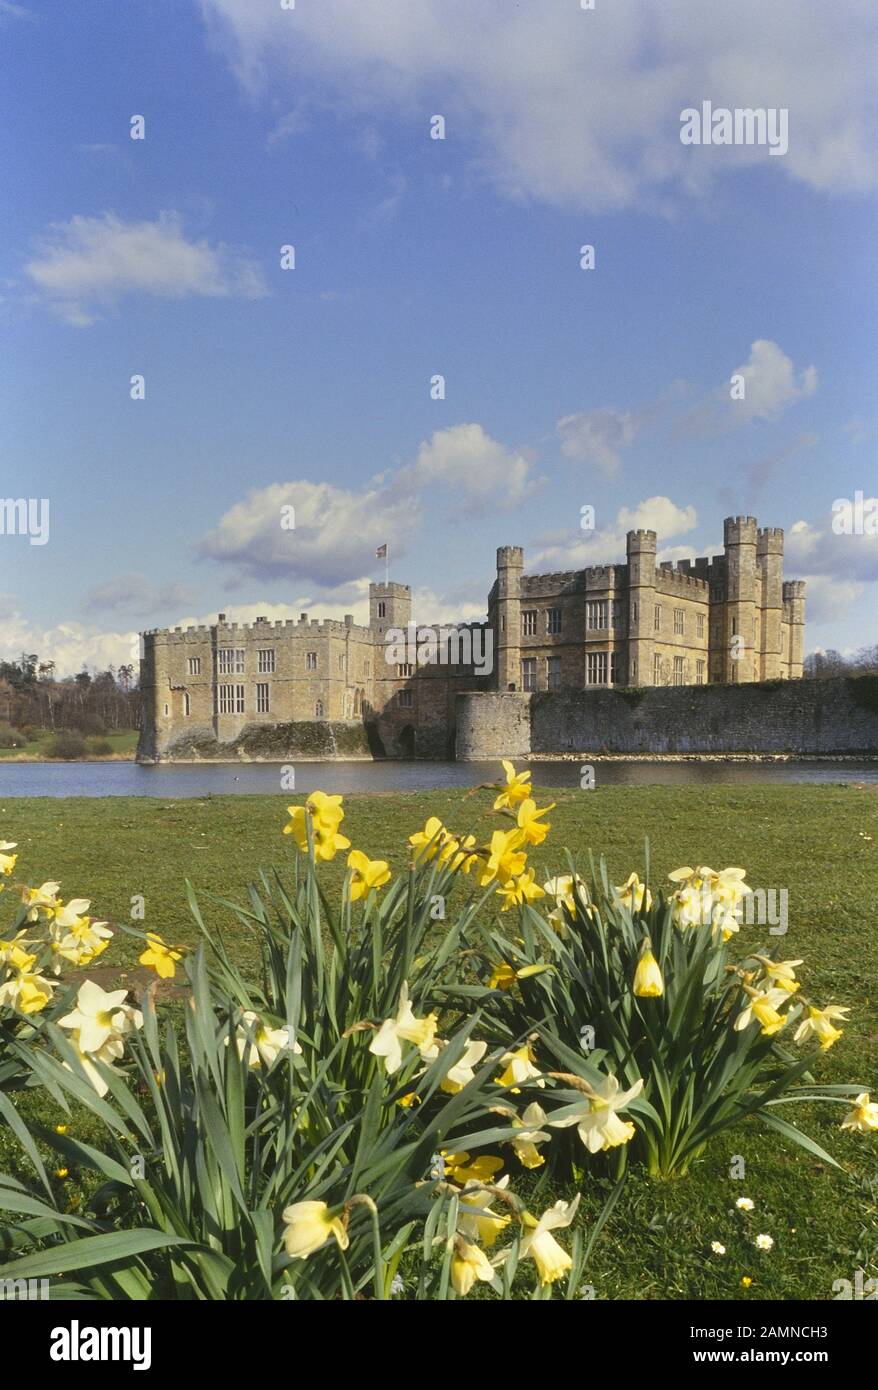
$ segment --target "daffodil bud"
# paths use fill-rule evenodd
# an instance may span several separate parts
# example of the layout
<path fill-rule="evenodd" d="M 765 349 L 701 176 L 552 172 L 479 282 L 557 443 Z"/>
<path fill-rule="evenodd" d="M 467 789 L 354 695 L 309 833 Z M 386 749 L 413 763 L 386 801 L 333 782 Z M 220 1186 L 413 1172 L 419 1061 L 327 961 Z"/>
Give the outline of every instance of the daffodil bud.
<path fill-rule="evenodd" d="M 633 991 L 636 996 L 643 997 L 660 997 L 664 992 L 664 983 L 660 968 L 651 950 L 647 949 L 642 954 L 635 973 Z"/>

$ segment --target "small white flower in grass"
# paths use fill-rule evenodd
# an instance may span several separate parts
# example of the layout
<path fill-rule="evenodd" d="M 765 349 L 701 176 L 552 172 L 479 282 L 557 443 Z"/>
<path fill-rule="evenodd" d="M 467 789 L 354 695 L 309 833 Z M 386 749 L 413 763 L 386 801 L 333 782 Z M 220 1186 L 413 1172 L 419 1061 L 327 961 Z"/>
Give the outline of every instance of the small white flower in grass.
<path fill-rule="evenodd" d="M 726 1248 L 720 1241 L 712 1241 L 710 1249 L 711 1247 L 712 1252 L 718 1255 L 726 1255 Z"/>
<path fill-rule="evenodd" d="M 755 1204 L 753 1200 L 748 1197 L 744 1196 L 737 1199 L 735 1204 L 737 1209 L 744 1211 L 750 1211 L 754 1210 Z"/>
<path fill-rule="evenodd" d="M 405 1285 L 403 1279 L 398 1274 L 393 1277 L 390 1286 L 390 1291 L 391 1295 L 397 1295 L 402 1294 L 405 1290 Z"/>
<path fill-rule="evenodd" d="M 774 1240 L 769 1234 L 760 1233 L 755 1237 L 754 1245 L 759 1249 L 765 1251 L 770 1251 L 774 1246 Z"/>

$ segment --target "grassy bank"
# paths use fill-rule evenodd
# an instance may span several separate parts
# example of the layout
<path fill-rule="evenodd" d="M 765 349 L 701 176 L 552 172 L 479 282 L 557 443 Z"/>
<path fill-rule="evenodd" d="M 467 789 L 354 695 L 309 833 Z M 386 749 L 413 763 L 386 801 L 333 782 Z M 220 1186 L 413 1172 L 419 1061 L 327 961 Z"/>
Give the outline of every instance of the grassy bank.
<path fill-rule="evenodd" d="M 85 753 L 74 761 L 109 760 L 134 760 L 138 739 L 138 730 L 109 731 L 105 735 L 85 737 Z M 0 760 L 10 762 L 21 762 L 50 760 L 50 749 L 57 735 L 55 730 L 44 729 L 29 739 L 21 746 L 13 748 L 0 747 Z M 99 751 L 107 745 L 111 748 L 109 752 Z"/>
<path fill-rule="evenodd" d="M 587 864 L 588 849 L 605 855 L 616 884 L 644 865 L 644 838 L 650 838 L 653 885 L 662 885 L 669 870 L 682 864 L 743 865 L 753 886 L 789 890 L 789 933 L 772 941 L 760 927 L 741 930 L 748 945 L 771 940 L 786 958 L 804 958 L 809 995 L 853 1006 L 842 1040 L 820 1061 L 819 1081 L 860 1081 L 878 1093 L 878 932 L 874 923 L 878 874 L 878 793 L 865 787 L 795 785 L 763 787 L 608 787 L 589 793 L 565 788 L 539 796 L 556 801 L 550 840 L 532 855 L 532 862 L 549 872 L 564 871 L 563 845 Z M 796 1121 L 840 1160 L 840 1172 L 751 1123 L 715 1142 L 687 1179 L 659 1185 L 634 1172 L 593 1257 L 589 1278 L 599 1298 L 829 1298 L 834 1279 L 851 1279 L 858 1267 L 878 1277 L 878 1145 L 875 1138 L 839 1133 L 837 1108 L 816 1107 L 807 1115 L 797 1108 Z M 227 797 L 167 802 L 141 798 L 3 800 L 0 786 L 0 838 L 18 841 L 19 868 L 32 884 L 58 877 L 64 897 L 89 896 L 95 915 L 125 922 L 135 893 L 146 897 L 146 925 L 173 941 L 194 942 L 182 882 L 188 876 L 198 890 L 240 899 L 258 867 L 284 866 L 294 850 L 282 833 L 286 805 L 303 797 Z M 350 797 L 344 827 L 354 845 L 403 867 L 405 838 L 434 813 L 454 828 L 483 834 L 496 826 L 488 793 L 444 792 Z M 137 958 L 134 945 L 119 935 L 103 960 L 123 968 Z M 606 1187 L 596 1175 L 582 1191 L 585 1218 L 597 1210 Z M 331 896 L 343 876 L 342 860 L 320 867 Z M 50 1104 L 38 1093 L 21 1102 L 55 1121 Z M 756 1231 L 774 1236 L 775 1250 L 762 1254 L 752 1244 Z M 757 1202 L 751 1219 L 735 1211 L 734 1201 L 743 1194 Z M 205 917 L 231 924 L 229 911 L 205 905 Z M 0 1132 L 0 1164 L 7 1167 L 14 1150 Z M 66 1179 L 74 1202 L 82 1199 L 75 1171 Z M 729 1177 L 735 1158 L 744 1158 L 745 1179 Z M 252 949 L 237 929 L 241 959 L 252 959 Z M 77 1119 L 77 1137 L 88 1137 L 89 1115 Z M 710 1253 L 714 1239 L 726 1245 L 725 1257 Z"/>

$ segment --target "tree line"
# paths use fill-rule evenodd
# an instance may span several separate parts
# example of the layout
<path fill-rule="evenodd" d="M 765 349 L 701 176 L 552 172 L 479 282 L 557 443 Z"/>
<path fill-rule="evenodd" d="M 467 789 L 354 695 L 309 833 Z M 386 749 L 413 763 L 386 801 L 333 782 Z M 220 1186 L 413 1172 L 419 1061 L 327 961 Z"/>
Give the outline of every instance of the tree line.
<path fill-rule="evenodd" d="M 112 730 L 137 728 L 139 720 L 139 698 L 135 668 L 131 663 L 92 674 L 84 669 L 73 676 L 56 678 L 54 661 L 40 661 L 38 654 L 22 653 L 18 660 L 0 660 L 0 722 L 22 732 L 41 729 L 74 730 L 85 735 L 100 735 Z"/>

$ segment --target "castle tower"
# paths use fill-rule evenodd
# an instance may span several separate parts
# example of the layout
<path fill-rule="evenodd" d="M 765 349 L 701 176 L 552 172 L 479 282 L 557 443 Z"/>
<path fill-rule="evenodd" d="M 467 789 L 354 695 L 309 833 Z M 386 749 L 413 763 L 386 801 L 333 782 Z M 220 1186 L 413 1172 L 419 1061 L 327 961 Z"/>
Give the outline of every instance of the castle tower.
<path fill-rule="evenodd" d="M 521 633 L 520 601 L 521 581 L 524 565 L 524 553 L 522 548 L 517 546 L 498 547 L 496 559 L 497 589 L 495 646 L 497 650 L 497 687 L 499 691 L 517 690 L 521 689 L 521 653 L 520 649 Z"/>
<path fill-rule="evenodd" d="M 369 589 L 370 607 L 370 627 L 382 643 L 387 629 L 405 629 L 411 621 L 411 586 L 393 582 L 388 583 L 370 583 Z"/>
<path fill-rule="evenodd" d="M 629 596 L 628 645 L 628 666 L 627 683 L 632 686 L 652 685 L 654 665 L 654 615 L 657 536 L 653 530 L 637 530 L 627 532 L 627 553 Z"/>
<path fill-rule="evenodd" d="M 783 619 L 787 632 L 787 648 L 789 656 L 789 668 L 787 673 L 790 679 L 801 678 L 803 674 L 804 645 L 805 603 L 805 581 L 786 581 L 782 587 L 783 609 Z"/>
<path fill-rule="evenodd" d="M 783 674 L 784 645 L 782 628 L 783 622 L 783 582 L 782 577 L 784 536 L 782 528 L 765 528 L 758 529 L 756 552 L 757 566 L 761 573 L 762 603 L 757 678 L 762 680 L 777 679 Z"/>
<path fill-rule="evenodd" d="M 724 519 L 724 547 L 726 559 L 727 595 L 723 640 L 724 660 L 724 680 L 732 682 L 748 682 L 758 678 L 758 637 L 757 618 L 758 580 L 756 559 L 757 543 L 757 521 L 748 515 Z"/>

